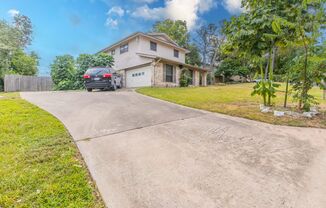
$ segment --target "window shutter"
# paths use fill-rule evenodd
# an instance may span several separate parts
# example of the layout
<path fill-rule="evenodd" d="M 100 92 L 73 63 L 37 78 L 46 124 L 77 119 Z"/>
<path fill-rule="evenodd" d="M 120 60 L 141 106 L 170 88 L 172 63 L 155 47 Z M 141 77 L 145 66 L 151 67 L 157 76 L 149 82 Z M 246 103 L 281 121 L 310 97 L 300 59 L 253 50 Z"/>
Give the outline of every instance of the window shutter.
<path fill-rule="evenodd" d="M 163 65 L 163 82 L 166 82 L 166 65 Z"/>

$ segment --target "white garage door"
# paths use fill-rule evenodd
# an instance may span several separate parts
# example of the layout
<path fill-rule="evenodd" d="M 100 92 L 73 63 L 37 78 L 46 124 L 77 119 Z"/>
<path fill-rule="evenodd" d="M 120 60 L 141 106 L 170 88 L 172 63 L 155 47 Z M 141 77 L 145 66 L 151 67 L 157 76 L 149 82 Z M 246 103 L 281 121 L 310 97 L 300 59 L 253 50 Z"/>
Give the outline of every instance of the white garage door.
<path fill-rule="evenodd" d="M 126 85 L 128 88 L 137 87 L 151 86 L 151 70 L 152 66 L 147 66 L 145 67 L 138 68 L 136 69 L 128 70 L 126 73 Z"/>

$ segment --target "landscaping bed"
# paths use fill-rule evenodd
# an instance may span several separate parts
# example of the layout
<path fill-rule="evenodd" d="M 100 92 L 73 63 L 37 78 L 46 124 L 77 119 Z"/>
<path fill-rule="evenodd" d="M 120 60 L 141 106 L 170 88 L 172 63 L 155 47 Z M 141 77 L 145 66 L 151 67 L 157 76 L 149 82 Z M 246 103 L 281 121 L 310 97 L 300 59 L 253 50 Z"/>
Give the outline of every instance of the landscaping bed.
<path fill-rule="evenodd" d="M 318 88 L 313 88 L 311 92 L 317 99 L 320 104 L 319 107 L 319 114 L 312 118 L 298 117 L 286 115 L 287 116 L 277 117 L 272 114 L 274 113 L 262 113 L 260 110 L 260 105 L 262 101 L 260 96 L 251 96 L 252 89 L 254 84 L 250 83 L 244 84 L 236 84 L 230 85 L 190 88 L 144 88 L 136 89 L 139 93 L 179 104 L 208 111 L 221 113 L 250 119 L 278 125 L 326 128 L 326 100 L 322 100 L 322 91 Z M 277 97 L 273 100 L 275 109 L 282 108 L 284 99 L 285 86 L 282 84 L 277 93 Z M 296 104 L 289 95 L 288 104 L 288 110 L 294 110 Z"/>
<path fill-rule="evenodd" d="M 69 134 L 61 122 L 48 113 L 20 98 L 18 93 L 0 93 L 0 198 L 0 207 L 105 207 L 96 188 L 78 151 Z"/>

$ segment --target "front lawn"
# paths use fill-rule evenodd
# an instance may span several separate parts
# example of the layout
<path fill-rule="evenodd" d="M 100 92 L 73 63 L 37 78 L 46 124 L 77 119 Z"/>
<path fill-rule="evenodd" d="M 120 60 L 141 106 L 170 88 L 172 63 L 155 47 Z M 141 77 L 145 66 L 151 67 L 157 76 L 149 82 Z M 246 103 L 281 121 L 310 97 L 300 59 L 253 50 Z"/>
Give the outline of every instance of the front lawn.
<path fill-rule="evenodd" d="M 275 117 L 270 113 L 261 113 L 259 109 L 259 104 L 262 102 L 260 96 L 251 96 L 252 88 L 254 84 L 250 83 L 244 84 L 236 84 L 232 85 L 188 88 L 141 88 L 137 90 L 137 92 L 164 100 L 195 108 L 231 115 L 274 124 L 296 126 L 302 126 L 326 128 L 326 117 L 325 113 L 326 109 L 326 101 L 321 99 L 322 97 L 322 90 L 315 88 L 312 90 L 312 94 L 318 98 L 322 113 L 318 116 L 312 119 L 306 118 L 296 118 L 288 116 L 280 117 Z M 280 90 L 277 94 L 277 98 L 274 99 L 276 107 L 283 107 L 284 91 L 284 84 L 278 89 Z M 295 104 L 290 96 L 288 100 L 289 105 L 294 107 Z"/>
<path fill-rule="evenodd" d="M 48 113 L 20 98 L 18 93 L 0 93 L 0 202 L 0 207 L 47 207 L 51 208 L 56 207 L 105 207 L 92 181 L 77 149 L 66 129 L 57 119 Z"/>

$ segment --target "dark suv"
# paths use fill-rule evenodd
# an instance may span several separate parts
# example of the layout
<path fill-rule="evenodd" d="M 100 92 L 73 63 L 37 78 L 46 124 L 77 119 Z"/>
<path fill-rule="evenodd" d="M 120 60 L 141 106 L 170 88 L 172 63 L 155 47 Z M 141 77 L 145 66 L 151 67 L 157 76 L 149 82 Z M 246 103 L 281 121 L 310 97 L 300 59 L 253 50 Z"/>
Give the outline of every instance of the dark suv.
<path fill-rule="evenodd" d="M 94 67 L 88 69 L 83 76 L 84 80 L 85 80 L 85 85 L 86 89 L 90 92 L 94 89 L 107 90 L 115 90 L 122 87 L 121 78 L 122 77 L 111 68 L 105 67 Z"/>

